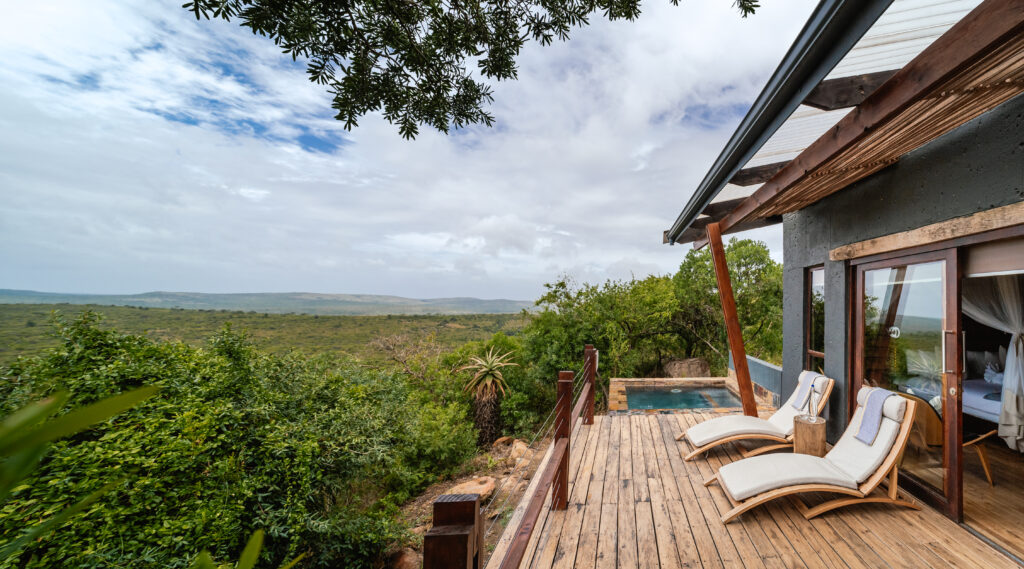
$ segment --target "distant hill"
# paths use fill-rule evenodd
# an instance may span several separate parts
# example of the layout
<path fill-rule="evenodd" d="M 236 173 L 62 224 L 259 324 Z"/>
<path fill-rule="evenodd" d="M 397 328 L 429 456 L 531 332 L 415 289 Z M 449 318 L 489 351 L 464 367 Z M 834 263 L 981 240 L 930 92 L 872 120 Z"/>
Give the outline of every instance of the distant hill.
<path fill-rule="evenodd" d="M 296 313 L 326 315 L 445 314 L 491 314 L 514 313 L 533 306 L 531 301 L 499 299 L 456 298 L 414 299 L 394 296 L 304 293 L 244 293 L 218 294 L 175 292 L 151 292 L 129 295 L 65 294 L 22 290 L 0 289 L 0 304 L 84 304 L 162 308 L 251 311 L 269 313 Z"/>

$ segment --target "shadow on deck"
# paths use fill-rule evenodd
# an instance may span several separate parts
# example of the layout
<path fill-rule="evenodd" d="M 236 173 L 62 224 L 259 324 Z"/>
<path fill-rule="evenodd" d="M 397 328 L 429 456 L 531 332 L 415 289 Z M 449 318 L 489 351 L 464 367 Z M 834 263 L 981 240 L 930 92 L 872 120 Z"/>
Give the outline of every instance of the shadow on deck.
<path fill-rule="evenodd" d="M 961 527 L 926 505 L 920 512 L 877 505 L 857 505 L 807 521 L 786 498 L 746 514 L 728 525 L 721 524 L 720 515 L 732 507 L 719 487 L 704 488 L 703 481 L 722 465 L 740 458 L 732 446 L 709 452 L 706 460 L 683 462 L 680 453 L 684 443 L 675 441 L 675 435 L 715 414 L 696 411 L 668 414 L 617 414 L 595 417 L 594 426 L 576 425 L 571 442 L 568 510 L 551 511 L 549 494 L 522 562 L 521 568 L 730 568 L 734 567 L 929 568 L 963 567 L 1010 568 L 1018 566 Z M 487 566 L 492 569 L 499 566 L 526 502 L 515 511 Z"/>

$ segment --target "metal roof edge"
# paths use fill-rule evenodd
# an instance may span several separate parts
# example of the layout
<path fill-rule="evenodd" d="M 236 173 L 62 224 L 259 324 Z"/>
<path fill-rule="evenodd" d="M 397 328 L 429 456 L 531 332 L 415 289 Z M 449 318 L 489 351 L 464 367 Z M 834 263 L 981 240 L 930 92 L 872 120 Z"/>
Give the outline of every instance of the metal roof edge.
<path fill-rule="evenodd" d="M 667 233 L 667 242 L 673 245 L 680 234 L 687 229 L 720 190 L 775 132 L 811 91 L 817 86 L 885 11 L 894 0 L 822 0 L 815 9 L 785 56 L 709 171 Z"/>

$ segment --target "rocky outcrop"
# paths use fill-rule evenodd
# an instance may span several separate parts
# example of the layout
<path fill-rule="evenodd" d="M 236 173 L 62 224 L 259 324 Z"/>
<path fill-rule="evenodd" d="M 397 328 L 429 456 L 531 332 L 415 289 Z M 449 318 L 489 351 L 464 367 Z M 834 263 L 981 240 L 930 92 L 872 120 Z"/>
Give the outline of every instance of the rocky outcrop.
<path fill-rule="evenodd" d="M 483 476 L 454 486 L 448 489 L 444 494 L 479 494 L 482 501 L 487 498 L 495 491 L 495 478 L 488 476 Z"/>
<path fill-rule="evenodd" d="M 702 358 L 689 358 L 687 359 L 673 359 L 664 364 L 663 367 L 666 377 L 673 378 L 685 378 L 710 377 L 710 370 L 708 362 Z"/>

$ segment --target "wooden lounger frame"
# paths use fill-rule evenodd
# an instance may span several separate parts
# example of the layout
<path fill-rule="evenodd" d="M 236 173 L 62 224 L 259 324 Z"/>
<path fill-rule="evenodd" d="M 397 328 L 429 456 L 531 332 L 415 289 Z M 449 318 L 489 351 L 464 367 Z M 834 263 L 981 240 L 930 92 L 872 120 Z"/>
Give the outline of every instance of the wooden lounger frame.
<path fill-rule="evenodd" d="M 799 511 L 807 520 L 829 511 L 850 505 L 866 503 L 886 503 L 920 510 L 919 504 L 899 498 L 898 479 L 899 464 L 914 422 L 914 415 L 917 403 L 908 399 L 907 405 L 900 429 L 889 453 L 874 474 L 856 489 L 852 489 L 834 485 L 817 483 L 796 485 L 767 491 L 740 501 L 735 500 L 724 486 L 720 486 L 733 507 L 721 517 L 723 523 L 727 523 L 749 510 L 781 497 L 792 495 Z M 828 492 L 851 496 L 827 501 L 811 508 L 798 495 L 811 492 Z M 719 482 L 717 472 L 703 483 L 707 487 Z M 883 481 L 888 482 L 886 491 L 873 494 L 880 486 Z"/>
<path fill-rule="evenodd" d="M 746 458 L 772 451 L 793 448 L 793 436 L 780 437 L 774 435 L 758 433 L 744 433 L 722 438 L 696 448 L 683 456 L 684 461 L 690 461 L 711 449 L 726 443 L 732 442 L 741 443 L 745 441 L 767 441 L 776 443 L 749 449 L 737 444 L 742 456 Z M 820 416 L 828 400 L 835 383 L 834 379 L 826 377 L 827 383 L 822 392 L 816 411 L 816 415 Z M 676 441 L 685 441 L 685 431 L 676 437 Z"/>

